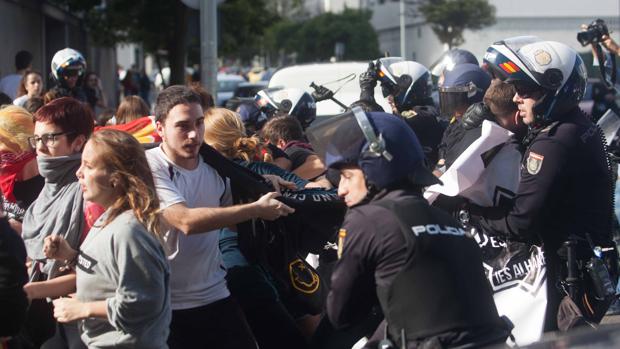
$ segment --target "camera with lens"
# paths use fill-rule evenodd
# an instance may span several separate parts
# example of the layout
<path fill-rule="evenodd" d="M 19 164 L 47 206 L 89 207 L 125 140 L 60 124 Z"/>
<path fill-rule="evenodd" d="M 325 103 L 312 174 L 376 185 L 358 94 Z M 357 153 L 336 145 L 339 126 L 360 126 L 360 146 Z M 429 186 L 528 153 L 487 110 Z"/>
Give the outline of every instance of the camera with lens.
<path fill-rule="evenodd" d="M 583 46 L 587 46 L 588 44 L 597 43 L 601 41 L 603 35 L 609 35 L 609 31 L 607 26 L 602 19 L 598 19 L 589 24 L 586 30 L 578 33 L 577 35 L 577 39 L 581 44 Z"/>

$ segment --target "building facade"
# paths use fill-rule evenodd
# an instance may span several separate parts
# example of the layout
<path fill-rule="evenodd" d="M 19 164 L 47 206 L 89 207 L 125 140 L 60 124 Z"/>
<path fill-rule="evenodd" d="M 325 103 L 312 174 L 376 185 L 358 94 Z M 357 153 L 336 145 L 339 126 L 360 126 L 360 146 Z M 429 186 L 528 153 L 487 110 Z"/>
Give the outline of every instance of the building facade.
<path fill-rule="evenodd" d="M 3 44 L 3 53 L 0 57 L 0 76 L 4 76 L 15 72 L 14 60 L 15 54 L 21 50 L 28 50 L 34 55 L 33 69 L 39 71 L 46 77 L 50 77 L 50 70 L 51 60 L 55 52 L 66 47 L 71 47 L 81 52 L 87 60 L 89 70 L 96 72 L 102 79 L 104 91 L 111 97 L 115 95 L 116 87 L 116 56 L 114 48 L 104 48 L 95 46 L 89 41 L 87 32 L 79 18 L 60 8 L 45 1 L 37 0 L 0 0 L 0 21 L 3 29 L 0 33 L 0 40 Z M 49 81 L 45 81 L 45 89 L 49 88 Z"/>
<path fill-rule="evenodd" d="M 471 51 L 481 60 L 487 47 L 496 41 L 509 37 L 523 35 L 534 35 L 546 40 L 560 41 L 573 47 L 579 52 L 586 52 L 590 49 L 582 47 L 576 40 L 576 34 L 582 24 L 587 24 L 598 18 L 605 20 L 612 32 L 618 33 L 620 26 L 620 3 L 616 0 L 595 0 L 596 6 L 588 6 L 583 0 L 522 0 L 518 1 L 506 0 L 488 0 L 496 9 L 496 24 L 478 31 L 465 31 L 464 35 L 465 43 L 459 47 Z M 372 25 L 378 33 L 380 49 L 394 56 L 403 56 L 429 66 L 447 49 L 437 38 L 420 13 L 412 5 L 407 8 L 405 19 L 405 33 L 406 51 L 404 55 L 400 52 L 400 0 L 370 0 L 367 7 L 373 11 Z"/>

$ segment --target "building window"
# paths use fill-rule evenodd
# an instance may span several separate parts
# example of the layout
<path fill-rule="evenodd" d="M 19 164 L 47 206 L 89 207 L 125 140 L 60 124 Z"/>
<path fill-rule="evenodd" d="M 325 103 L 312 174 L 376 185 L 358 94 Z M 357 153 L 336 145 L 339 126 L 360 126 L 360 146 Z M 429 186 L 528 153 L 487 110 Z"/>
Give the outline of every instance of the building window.
<path fill-rule="evenodd" d="M 418 26 L 417 29 L 417 34 L 418 38 L 421 38 L 422 37 L 422 33 L 421 26 Z"/>
<path fill-rule="evenodd" d="M 413 51 L 411 55 L 413 61 L 416 61 L 417 60 L 417 56 L 415 51 Z"/>

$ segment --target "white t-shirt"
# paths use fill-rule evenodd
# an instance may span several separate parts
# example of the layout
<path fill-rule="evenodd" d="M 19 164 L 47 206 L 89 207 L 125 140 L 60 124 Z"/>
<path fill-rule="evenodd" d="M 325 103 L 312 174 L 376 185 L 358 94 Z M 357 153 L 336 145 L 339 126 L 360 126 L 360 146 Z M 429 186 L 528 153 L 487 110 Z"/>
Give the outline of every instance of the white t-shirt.
<path fill-rule="evenodd" d="M 171 293 L 171 306 L 173 310 L 197 308 L 230 296 L 225 280 L 226 273 L 219 248 L 218 230 L 186 236 L 183 232 L 176 229 L 170 229 L 165 236 L 171 269 L 170 285 Z M 201 161 L 196 169 L 188 170 L 176 165 L 165 155 L 160 146 L 146 152 L 147 158 L 153 174 L 156 188 L 161 203 L 160 207 L 164 209 L 178 203 L 184 203 L 188 208 L 205 207 L 217 207 L 229 205 L 232 200 L 229 187 L 213 168 Z"/>
<path fill-rule="evenodd" d="M 0 92 L 7 94 L 13 101 L 16 97 L 18 87 L 21 80 L 22 76 L 18 74 L 11 74 L 4 77 L 0 80 Z"/>
<path fill-rule="evenodd" d="M 28 100 L 29 99 L 27 94 L 16 98 L 13 100 L 13 104 L 17 106 L 23 107 L 24 105 Z"/>

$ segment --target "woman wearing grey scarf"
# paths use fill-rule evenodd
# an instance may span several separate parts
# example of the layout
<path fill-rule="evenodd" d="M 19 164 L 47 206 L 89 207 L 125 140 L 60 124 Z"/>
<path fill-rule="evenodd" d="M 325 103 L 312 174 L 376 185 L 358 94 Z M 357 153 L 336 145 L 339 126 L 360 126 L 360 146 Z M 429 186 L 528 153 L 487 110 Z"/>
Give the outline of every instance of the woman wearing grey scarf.
<path fill-rule="evenodd" d="M 82 192 L 76 176 L 76 172 L 80 165 L 81 159 L 81 153 L 65 156 L 54 157 L 40 156 L 38 160 L 39 173 L 46 179 L 45 184 L 37 200 L 31 204 L 24 217 L 22 234 L 27 250 L 28 256 L 34 261 L 42 264 L 41 272 L 48 275 L 48 280 L 58 276 L 60 267 L 64 264 L 51 260 L 46 260 L 43 251 L 43 244 L 45 237 L 54 234 L 62 235 L 74 249 L 78 247 L 81 234 L 84 228 L 84 217 Z"/>
<path fill-rule="evenodd" d="M 78 249 L 85 225 L 84 204 L 82 193 L 76 174 L 81 162 L 81 154 L 83 147 L 93 130 L 94 124 L 91 110 L 73 98 L 67 97 L 52 101 L 40 109 L 35 115 L 34 136 L 29 138 L 30 145 L 37 150 L 39 172 L 45 179 L 45 184 L 39 196 L 26 211 L 23 222 L 22 233 L 28 256 L 33 262 L 32 281 L 23 288 L 30 299 L 57 298 L 75 292 L 75 273 L 61 273 L 65 263 L 46 259 L 43 253 L 44 238 L 52 234 L 62 235 L 74 249 Z M 77 327 L 75 323 L 56 326 L 56 334 L 40 347 L 46 349 L 64 348 L 77 349 L 86 348 L 79 338 Z M 37 278 L 40 271 L 43 275 Z"/>

